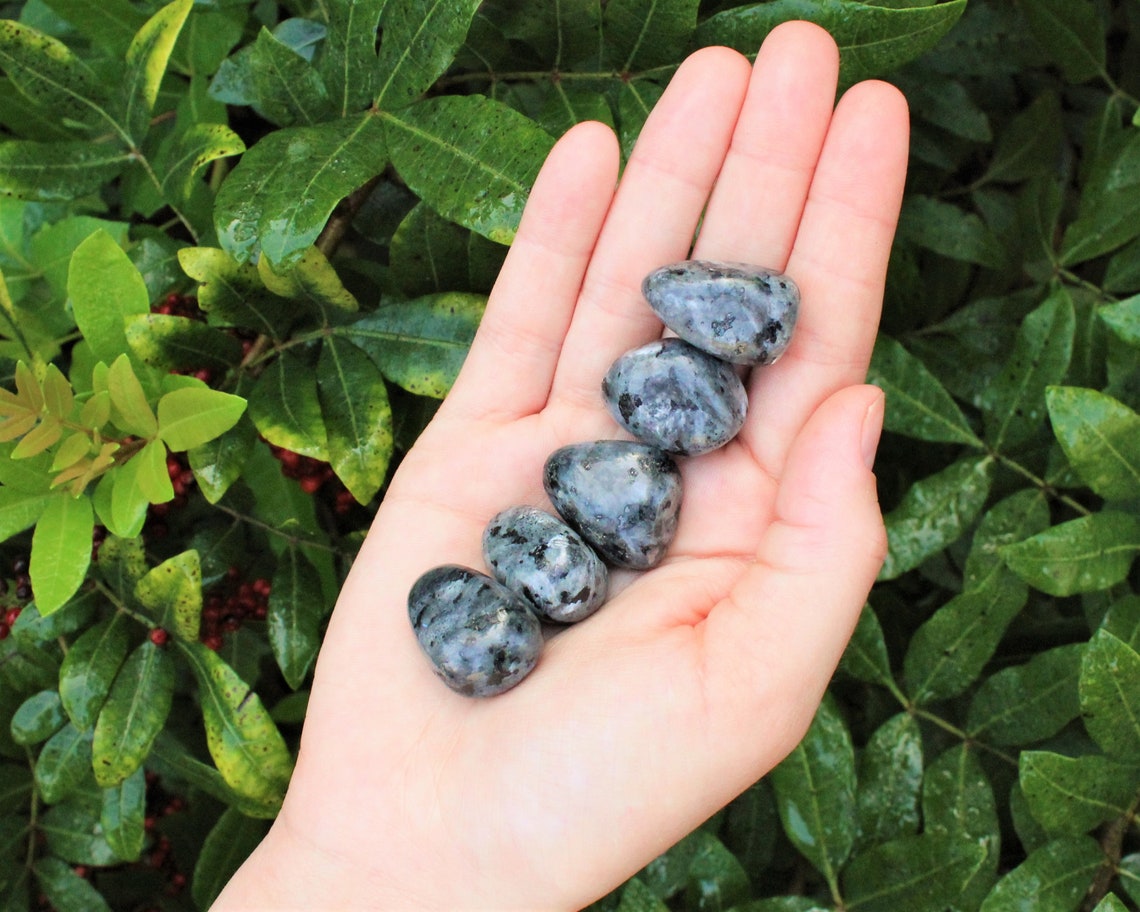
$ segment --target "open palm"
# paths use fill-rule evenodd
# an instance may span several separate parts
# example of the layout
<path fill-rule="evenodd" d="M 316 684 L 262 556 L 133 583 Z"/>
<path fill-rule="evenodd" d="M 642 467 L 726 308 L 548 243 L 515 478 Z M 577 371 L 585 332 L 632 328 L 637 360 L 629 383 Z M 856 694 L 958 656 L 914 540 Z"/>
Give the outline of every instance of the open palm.
<path fill-rule="evenodd" d="M 906 160 L 907 118 L 901 95 L 885 83 L 860 83 L 834 105 L 838 55 L 831 39 L 817 27 L 792 22 L 773 31 L 751 69 L 745 57 L 720 47 L 697 51 L 681 66 L 647 123 L 616 190 L 619 156 L 613 134 L 600 124 L 580 124 L 557 143 L 538 180 L 461 376 L 436 417 L 401 466 L 340 597 L 320 655 L 298 763 L 283 811 L 271 833 L 222 896 L 216 908 L 577 909 L 617 885 L 779 762 L 803 736 L 885 554 L 885 539 L 869 466 L 881 421 L 882 395 L 862 383 L 873 344 Z M 552 637 L 533 673 L 509 693 L 479 701 L 453 694 L 433 674 L 407 622 L 406 593 L 421 572 L 444 562 L 481 567 L 480 536 L 491 515 L 517 503 L 545 506 L 541 467 L 551 451 L 567 443 L 624 436 L 604 409 L 599 382 L 616 356 L 661 335 L 662 327 L 639 294 L 640 281 L 652 268 L 691 256 L 784 268 L 801 287 L 803 303 L 793 346 L 777 365 L 752 372 L 748 423 L 731 445 L 683 463 L 684 498 L 678 531 L 664 564 L 646 573 L 615 573 L 611 598 L 597 615 Z"/>

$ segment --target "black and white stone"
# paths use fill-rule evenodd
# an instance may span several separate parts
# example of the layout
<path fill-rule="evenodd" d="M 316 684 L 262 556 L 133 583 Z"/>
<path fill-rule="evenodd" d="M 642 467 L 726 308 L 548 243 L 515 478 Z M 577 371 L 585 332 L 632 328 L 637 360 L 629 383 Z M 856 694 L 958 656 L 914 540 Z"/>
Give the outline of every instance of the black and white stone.
<path fill-rule="evenodd" d="M 662 267 L 647 275 L 642 284 L 642 291 L 650 306 L 666 326 L 679 336 L 707 353 L 729 362 L 754 365 L 771 365 L 783 354 L 790 342 L 798 314 L 800 299 L 799 289 L 788 276 L 772 270 L 746 264 L 698 260 L 688 260 Z"/>
<path fill-rule="evenodd" d="M 639 440 L 677 455 L 694 456 L 712 451 L 728 443 L 743 427 L 749 399 L 743 383 L 731 365 L 678 338 L 665 338 L 628 352 L 615 361 L 603 380 L 602 391 L 607 407 L 617 422 Z"/>
<path fill-rule="evenodd" d="M 662 560 L 676 531 L 682 499 L 681 474 L 674 460 L 660 448 L 633 441 L 605 440 L 568 445 L 557 450 L 546 460 L 543 479 L 545 490 L 557 511 L 610 565 L 640 570 L 651 568 Z"/>
<path fill-rule="evenodd" d="M 430 660 L 436 673 L 451 689 L 468 696 L 491 696 L 504 692 L 519 683 L 536 665 L 542 648 L 543 639 L 540 621 L 522 598 L 486 574 L 458 565 L 444 565 L 425 572 L 411 588 L 408 599 L 409 616 L 419 644 Z"/>
<path fill-rule="evenodd" d="M 543 510 L 528 506 L 515 506 L 502 511 L 493 518 L 485 529 L 482 540 L 483 556 L 491 575 L 508 588 L 524 597 L 541 619 L 561 623 L 575 623 L 594 613 L 604 603 L 608 589 L 608 570 L 600 557 L 576 532 L 559 519 Z"/>

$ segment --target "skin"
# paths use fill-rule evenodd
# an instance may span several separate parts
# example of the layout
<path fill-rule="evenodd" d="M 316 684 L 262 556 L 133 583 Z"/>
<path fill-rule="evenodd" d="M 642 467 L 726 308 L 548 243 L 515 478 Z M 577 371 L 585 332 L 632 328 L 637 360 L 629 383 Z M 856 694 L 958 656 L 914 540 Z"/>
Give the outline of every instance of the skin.
<path fill-rule="evenodd" d="M 281 813 L 264 841 L 228 885 L 214 909 L 572 910 L 603 896 L 771 769 L 793 748 L 809 725 L 884 557 L 886 544 L 871 465 L 881 426 L 883 396 L 863 382 L 876 333 L 888 256 L 902 194 L 908 136 L 906 103 L 893 87 L 876 81 L 855 85 L 834 105 L 838 51 L 824 30 L 791 22 L 772 31 L 754 63 L 724 47 L 698 50 L 680 67 L 646 126 L 618 185 L 618 145 L 606 126 L 585 122 L 564 135 L 545 164 L 459 380 L 435 419 L 403 462 L 339 598 L 318 662 L 298 763 Z M 799 283 L 804 301 L 793 345 L 779 363 L 751 374 L 748 423 L 731 445 L 683 464 L 685 496 L 677 537 L 664 564 L 644 574 L 615 573 L 612 598 L 597 615 L 551 639 L 535 671 L 515 690 L 481 702 L 453 694 L 434 677 L 408 625 L 404 598 L 420 572 L 453 561 L 479 566 L 482 529 L 495 512 L 515 504 L 546 505 L 540 476 L 546 455 L 565 443 L 621 436 L 601 401 L 600 381 L 616 356 L 663 333 L 638 290 L 646 272 L 689 255 L 783 268 Z"/>

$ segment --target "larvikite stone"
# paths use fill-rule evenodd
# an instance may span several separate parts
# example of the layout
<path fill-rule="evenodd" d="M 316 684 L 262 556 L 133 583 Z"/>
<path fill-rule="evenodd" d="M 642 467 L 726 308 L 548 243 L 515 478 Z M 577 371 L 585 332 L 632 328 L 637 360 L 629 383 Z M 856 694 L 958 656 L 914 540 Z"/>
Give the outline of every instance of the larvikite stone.
<path fill-rule="evenodd" d="M 572 529 L 556 517 L 535 507 L 517 506 L 502 511 L 493 518 L 485 529 L 482 540 L 483 556 L 492 576 L 512 591 L 523 596 L 541 618 L 560 623 L 574 623 L 591 615 L 604 603 L 608 587 L 608 570 L 598 554 Z"/>
<path fill-rule="evenodd" d="M 683 339 L 714 356 L 734 363 L 761 365 L 774 363 L 789 345 L 799 310 L 800 296 L 798 288 L 788 276 L 772 270 L 746 264 L 700 260 L 690 260 L 662 267 L 649 274 L 643 281 L 642 291 L 649 304 L 665 325 Z"/>
<path fill-rule="evenodd" d="M 408 598 L 409 616 L 418 642 L 430 660 L 437 675 L 452 689 L 467 696 L 490 696 L 504 692 L 519 683 L 537 664 L 543 641 L 540 621 L 521 598 L 488 575 L 460 565 L 444 565 L 427 571 L 413 585 Z"/>
<path fill-rule="evenodd" d="M 603 381 L 602 388 L 607 407 L 615 419 L 639 440 L 678 455 L 695 456 L 717 449 L 734 438 L 744 423 L 748 402 L 745 387 L 731 365 L 678 338 L 666 338 L 627 352 L 614 362 Z"/>
<path fill-rule="evenodd" d="M 659 448 L 633 441 L 604 440 L 570 445 L 556 450 L 545 462 L 544 487 L 557 511 L 610 565 L 640 570 L 653 567 L 663 559 L 676 530 L 682 497 L 680 472 L 672 458 Z"/>

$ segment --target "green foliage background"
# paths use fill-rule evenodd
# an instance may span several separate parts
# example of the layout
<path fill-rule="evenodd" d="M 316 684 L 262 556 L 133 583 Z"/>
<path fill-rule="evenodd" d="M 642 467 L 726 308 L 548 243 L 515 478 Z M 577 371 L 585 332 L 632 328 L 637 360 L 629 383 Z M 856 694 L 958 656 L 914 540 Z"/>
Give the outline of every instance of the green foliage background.
<path fill-rule="evenodd" d="M 390 473 L 454 380 L 539 165 L 558 134 L 585 118 L 612 124 L 626 154 L 672 71 L 691 48 L 724 43 L 751 55 L 775 23 L 801 17 L 824 24 L 841 44 L 843 84 L 881 75 L 904 89 L 914 111 L 911 171 L 870 380 L 888 391 L 886 429 L 877 466 L 891 552 L 840 669 L 806 738 L 785 763 L 595 908 L 750 912 L 1135 909 L 1140 903 L 1140 597 L 1133 565 L 1140 540 L 1140 4 L 1133 0 L 607 0 L 201 0 L 26 0 L 0 5 L 0 495 L 0 907 L 6 910 L 205 909 L 272 819 L 287 784 L 323 623 Z"/>

